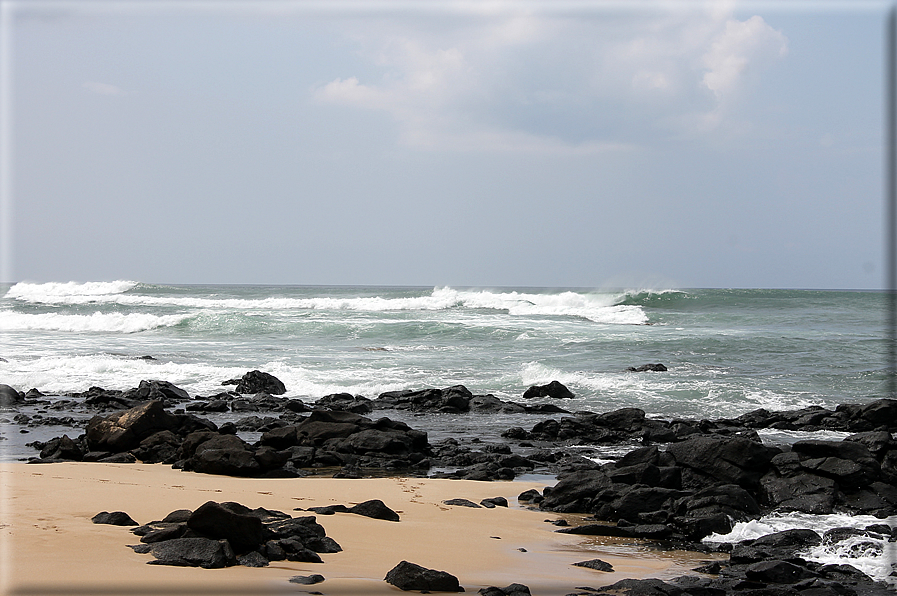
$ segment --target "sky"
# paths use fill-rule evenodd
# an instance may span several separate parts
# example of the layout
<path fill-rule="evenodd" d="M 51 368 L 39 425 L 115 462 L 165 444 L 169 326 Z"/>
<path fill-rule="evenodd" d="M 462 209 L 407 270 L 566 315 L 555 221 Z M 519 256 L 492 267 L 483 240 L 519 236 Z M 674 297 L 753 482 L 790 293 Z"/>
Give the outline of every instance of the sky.
<path fill-rule="evenodd" d="M 229 0 L 0 1 L 0 279 L 11 282 L 132 280 L 150 283 L 318 284 L 516 287 L 706 287 L 872 289 L 885 287 L 885 59 L 886 2 L 476 1 L 377 2 Z"/>

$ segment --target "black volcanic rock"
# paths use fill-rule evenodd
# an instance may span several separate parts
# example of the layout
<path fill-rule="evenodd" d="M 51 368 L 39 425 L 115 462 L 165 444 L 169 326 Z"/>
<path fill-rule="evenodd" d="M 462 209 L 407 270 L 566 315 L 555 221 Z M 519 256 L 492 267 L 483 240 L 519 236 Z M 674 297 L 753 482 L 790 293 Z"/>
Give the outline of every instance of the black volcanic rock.
<path fill-rule="evenodd" d="M 666 366 L 660 363 L 651 363 L 633 367 L 628 367 L 626 371 L 633 372 L 664 372 L 668 370 Z"/>
<path fill-rule="evenodd" d="M 115 453 L 129 450 L 138 446 L 141 440 L 159 431 L 178 429 L 181 421 L 175 416 L 164 410 L 162 402 L 158 400 L 154 400 L 125 411 L 104 416 L 96 416 L 88 422 L 86 435 L 88 445 L 91 451 L 109 451 Z"/>
<path fill-rule="evenodd" d="M 608 563 L 599 559 L 592 559 L 590 560 L 573 563 L 574 566 L 583 567 L 599 571 L 606 572 L 613 572 L 614 570 L 611 564 Z"/>
<path fill-rule="evenodd" d="M 8 407 L 16 405 L 24 401 L 24 397 L 17 390 L 10 386 L 5 384 L 0 384 L 0 407 Z"/>
<path fill-rule="evenodd" d="M 245 373 L 238 381 L 225 381 L 222 385 L 232 384 L 236 384 L 235 391 L 240 394 L 248 394 L 267 393 L 273 395 L 282 395 L 287 392 L 284 384 L 274 376 L 268 373 L 256 370 Z"/>
<path fill-rule="evenodd" d="M 433 592 L 459 592 L 464 591 L 456 577 L 446 572 L 429 569 L 403 560 L 386 574 L 385 581 L 405 591 L 414 590 Z"/>
<path fill-rule="evenodd" d="M 347 512 L 372 518 L 396 522 L 400 521 L 399 515 L 393 510 L 384 504 L 381 500 L 373 499 L 358 504 L 348 509 Z"/>
<path fill-rule="evenodd" d="M 220 568 L 236 564 L 236 556 L 227 540 L 217 540 L 199 537 L 184 537 L 155 543 L 151 545 L 149 551 L 157 559 L 148 563 L 150 564 L 201 567 L 206 568 Z"/>
<path fill-rule="evenodd" d="M 568 399 L 576 397 L 565 385 L 555 380 L 545 385 L 532 386 L 524 392 L 522 397 L 526 399 L 546 397 Z"/>
<path fill-rule="evenodd" d="M 221 539 L 226 539 L 237 553 L 244 553 L 258 548 L 264 541 L 265 534 L 261 520 L 256 516 L 234 511 L 234 507 L 212 501 L 208 501 L 193 512 L 186 521 L 187 526 L 199 534 L 210 538 Z"/>
<path fill-rule="evenodd" d="M 121 526 L 138 526 L 139 524 L 135 521 L 126 513 L 122 511 L 108 512 L 104 511 L 95 515 L 91 520 L 95 524 L 105 524 Z"/>

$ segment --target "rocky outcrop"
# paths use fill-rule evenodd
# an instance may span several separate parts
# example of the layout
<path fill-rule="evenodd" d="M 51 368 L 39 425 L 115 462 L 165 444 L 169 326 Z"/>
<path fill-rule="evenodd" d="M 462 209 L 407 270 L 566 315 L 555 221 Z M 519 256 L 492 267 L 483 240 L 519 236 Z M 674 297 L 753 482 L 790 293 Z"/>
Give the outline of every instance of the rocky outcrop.
<path fill-rule="evenodd" d="M 697 436 L 684 441 L 670 444 L 664 452 L 653 446 L 636 449 L 614 463 L 560 474 L 556 486 L 545 490 L 539 506 L 547 511 L 591 513 L 598 522 L 616 522 L 616 528 L 599 523 L 591 527 L 561 530 L 566 532 L 696 541 L 713 533 L 727 534 L 736 521 L 746 521 L 775 510 L 795 510 L 810 513 L 830 513 L 836 510 L 886 517 L 897 513 L 897 487 L 885 481 L 882 472 L 885 460 L 897 445 L 880 441 L 881 437 L 860 437 L 874 442 L 878 458 L 860 441 L 799 441 L 788 451 L 741 437 Z"/>

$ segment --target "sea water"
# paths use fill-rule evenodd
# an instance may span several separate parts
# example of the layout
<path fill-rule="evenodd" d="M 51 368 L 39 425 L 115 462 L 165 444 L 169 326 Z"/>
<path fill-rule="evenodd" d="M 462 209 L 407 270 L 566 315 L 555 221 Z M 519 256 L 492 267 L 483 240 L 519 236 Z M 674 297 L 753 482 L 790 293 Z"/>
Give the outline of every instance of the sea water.
<path fill-rule="evenodd" d="M 283 380 L 289 397 L 311 402 L 329 394 L 346 392 L 374 399 L 384 391 L 464 385 L 473 392 L 518 401 L 529 386 L 559 380 L 577 395 L 559 405 L 568 409 L 601 412 L 636 406 L 652 417 L 706 419 L 736 416 L 758 408 L 781 410 L 866 402 L 888 396 L 886 294 L 872 291 L 640 288 L 623 289 L 164 285 L 122 280 L 85 283 L 20 283 L 0 287 L 0 381 L 23 391 L 35 388 L 48 395 L 84 391 L 93 386 L 125 390 L 151 379 L 168 381 L 199 397 L 221 393 L 223 382 L 258 368 Z M 432 440 L 463 434 L 493 439 L 510 426 L 529 428 L 541 418 L 530 415 L 416 415 L 388 412 L 429 433 Z M 24 440 L 4 430 L 7 448 L 1 452 L 6 459 L 22 459 Z M 627 367 L 662 362 L 667 372 L 632 373 Z M 763 440 L 786 443 L 806 437 L 773 432 Z M 750 529 L 781 527 L 780 521 L 757 523 Z"/>

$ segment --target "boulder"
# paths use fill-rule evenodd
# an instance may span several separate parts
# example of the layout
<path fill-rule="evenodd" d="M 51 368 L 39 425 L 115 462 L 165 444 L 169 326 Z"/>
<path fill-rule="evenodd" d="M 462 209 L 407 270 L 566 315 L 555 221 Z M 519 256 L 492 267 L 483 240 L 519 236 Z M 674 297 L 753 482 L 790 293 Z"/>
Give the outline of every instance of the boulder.
<path fill-rule="evenodd" d="M 167 381 L 153 380 L 142 380 L 139 384 L 137 388 L 129 390 L 123 393 L 122 398 L 138 401 L 160 400 L 164 402 L 170 400 L 175 402 L 186 401 L 190 399 L 189 394 L 184 390 Z"/>
<path fill-rule="evenodd" d="M 273 395 L 282 395 L 287 392 L 285 386 L 281 381 L 271 374 L 257 370 L 253 370 L 243 375 L 236 383 L 235 391 L 240 394 L 248 394 L 267 393 Z M 234 381 L 226 381 L 221 384 L 232 384 Z"/>
<path fill-rule="evenodd" d="M 610 572 L 614 571 L 612 565 L 599 559 L 592 559 L 590 560 L 573 563 L 574 566 L 589 568 L 597 571 Z"/>
<path fill-rule="evenodd" d="M 227 540 L 216 540 L 199 537 L 189 537 L 187 538 L 178 538 L 155 543 L 150 546 L 149 552 L 157 559 L 148 564 L 200 567 L 205 568 L 220 568 L 236 564 L 236 556 Z"/>
<path fill-rule="evenodd" d="M 526 399 L 546 397 L 566 399 L 575 398 L 575 394 L 559 381 L 555 380 L 545 385 L 532 386 L 524 392 L 522 397 Z"/>
<path fill-rule="evenodd" d="M 434 592 L 459 592 L 464 591 L 456 577 L 446 572 L 428 569 L 416 564 L 403 560 L 386 574 L 384 579 L 388 583 L 395 586 L 404 591 L 415 590 Z"/>
<path fill-rule="evenodd" d="M 455 498 L 451 499 L 445 500 L 444 499 L 443 504 L 454 506 L 461 506 L 471 508 L 481 508 L 481 506 L 467 499 L 461 498 Z"/>
<path fill-rule="evenodd" d="M 508 502 L 506 498 L 501 496 L 497 496 L 499 497 L 485 498 L 480 501 L 480 504 L 484 507 L 488 508 L 503 507 L 508 508 Z"/>
<path fill-rule="evenodd" d="M 193 512 L 187 520 L 186 524 L 192 530 L 203 536 L 215 539 L 226 539 L 237 553 L 245 553 L 256 549 L 264 543 L 265 535 L 261 521 L 258 516 L 235 512 L 234 507 L 212 501 L 208 501 Z"/>
<path fill-rule="evenodd" d="M 138 526 L 139 524 L 135 521 L 126 513 L 122 511 L 108 512 L 104 511 L 95 515 L 91 520 L 94 524 L 105 524 L 121 526 Z"/>
<path fill-rule="evenodd" d="M 347 512 L 372 518 L 397 522 L 401 520 L 398 514 L 387 506 L 380 500 L 373 499 L 358 504 L 348 509 Z"/>
<path fill-rule="evenodd" d="M 303 585 L 313 585 L 325 581 L 324 575 L 316 574 L 312 574 L 307 576 L 295 576 L 291 577 L 288 581 L 292 583 Z"/>
<path fill-rule="evenodd" d="M 174 431 L 181 425 L 178 417 L 165 411 L 161 401 L 153 400 L 124 411 L 111 414 L 107 416 L 95 416 L 87 423 L 86 436 L 88 445 L 91 451 L 106 451 L 117 453 L 135 448 L 139 445 L 140 441 L 157 432 L 165 430 Z"/>
<path fill-rule="evenodd" d="M 0 384 L 0 407 L 11 407 L 24 401 L 24 397 L 19 392 L 9 385 L 4 384 Z"/>
<path fill-rule="evenodd" d="M 633 372 L 664 372 L 668 370 L 666 366 L 660 363 L 650 363 L 648 364 L 644 364 L 637 367 L 628 367 L 626 371 Z"/>
<path fill-rule="evenodd" d="M 256 459 L 251 447 L 236 435 L 228 435 L 212 434 L 207 439 L 196 446 L 193 456 L 183 464 L 185 470 L 211 474 L 238 476 L 255 476 L 262 472 L 263 468 Z"/>
<path fill-rule="evenodd" d="M 700 436 L 668 445 L 667 452 L 674 456 L 677 465 L 686 467 L 699 475 L 695 489 L 704 488 L 707 483 L 736 484 L 750 490 L 758 487 L 761 476 L 767 471 L 772 458 L 778 451 L 751 440 L 740 437 Z M 683 488 L 688 488 L 683 478 Z"/>

